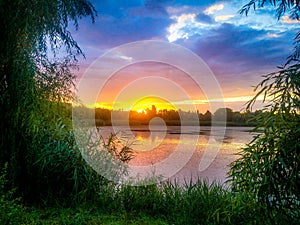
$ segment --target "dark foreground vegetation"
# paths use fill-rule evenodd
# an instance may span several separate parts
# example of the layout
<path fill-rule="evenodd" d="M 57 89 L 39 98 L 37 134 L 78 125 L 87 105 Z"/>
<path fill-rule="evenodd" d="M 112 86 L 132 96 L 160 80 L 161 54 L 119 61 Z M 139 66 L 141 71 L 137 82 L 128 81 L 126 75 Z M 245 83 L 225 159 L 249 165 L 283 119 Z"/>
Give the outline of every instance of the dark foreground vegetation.
<path fill-rule="evenodd" d="M 262 94 L 271 99 L 268 106 L 263 110 L 268 111 L 268 115 L 260 114 L 256 118 L 261 133 L 241 151 L 241 157 L 231 165 L 229 189 L 216 184 L 209 185 L 203 181 L 189 182 L 183 186 L 168 182 L 144 186 L 130 186 L 115 184 L 98 174 L 85 162 L 76 144 L 72 130 L 70 108 L 64 103 L 72 100 L 71 88 L 73 84 L 72 68 L 76 66 L 76 57 L 82 53 L 66 28 L 71 21 L 76 27 L 81 17 L 90 16 L 93 22 L 96 13 L 89 1 L 53 1 L 15 1 L 1 0 L 0 5 L 0 26 L 6 31 L 0 33 L 0 94 L 0 109 L 1 114 L 0 127 L 0 224 L 7 224 L 298 224 L 300 215 L 300 145 L 300 117 L 299 34 L 296 38 L 294 54 L 289 58 L 287 64 L 277 72 L 267 75 L 264 80 L 258 87 L 256 96 L 249 104 L 248 109 L 250 110 L 258 95 Z M 279 18 L 288 10 L 292 18 L 299 19 L 299 1 L 252 1 L 242 9 L 247 13 L 251 6 L 261 7 L 268 3 L 276 7 Z M 106 143 L 106 150 L 117 159 L 126 162 L 130 153 L 129 148 L 121 152 L 112 141 Z M 60 50 L 66 53 L 65 57 L 58 58 Z"/>

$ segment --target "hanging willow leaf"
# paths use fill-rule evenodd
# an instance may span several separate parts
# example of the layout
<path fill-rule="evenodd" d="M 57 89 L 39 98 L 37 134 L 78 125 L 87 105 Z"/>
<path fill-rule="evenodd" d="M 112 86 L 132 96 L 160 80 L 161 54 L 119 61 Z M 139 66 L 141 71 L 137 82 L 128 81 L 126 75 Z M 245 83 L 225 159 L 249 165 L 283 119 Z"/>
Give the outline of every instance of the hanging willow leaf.
<path fill-rule="evenodd" d="M 268 104 L 264 107 L 265 113 L 255 117 L 259 124 L 254 130 L 262 129 L 262 133 L 255 137 L 243 150 L 239 159 L 231 164 L 230 176 L 233 190 L 254 194 L 261 205 L 269 210 L 271 219 L 274 215 L 273 212 L 279 213 L 286 216 L 286 221 L 291 221 L 296 222 L 300 214 L 300 144 L 300 83 L 299 44 L 298 40 L 295 44 L 295 51 L 288 59 L 283 67 L 278 67 L 279 71 L 262 76 L 265 79 L 257 85 L 255 89 L 256 95 L 248 102 L 247 109 L 250 110 L 257 101 L 259 96 L 263 95 L 263 102 L 267 100 Z M 241 13 L 245 13 L 247 15 L 251 7 L 262 7 L 268 3 L 275 7 L 276 13 L 279 19 L 284 13 L 289 12 L 292 19 L 299 19 L 300 7 L 300 1 L 282 0 L 252 0 L 241 9 Z M 299 40 L 299 32 L 295 38 Z"/>
<path fill-rule="evenodd" d="M 78 54 L 84 54 L 69 31 L 69 24 L 73 23 L 77 29 L 79 19 L 88 16 L 93 22 L 97 13 L 89 0 L 18 0 L 14 1 L 0 0 L 0 25 L 1 29 L 0 36 L 0 122 L 0 164 L 8 162 L 9 180 L 25 197 L 30 191 L 34 198 L 34 191 L 39 181 L 34 179 L 37 175 L 34 169 L 35 156 L 45 147 L 37 144 L 44 143 L 43 139 L 47 139 L 50 134 L 46 131 L 51 129 L 57 121 L 58 117 L 68 118 L 64 115 L 69 113 L 65 102 L 70 101 L 72 97 L 71 88 L 74 84 L 74 76 L 71 71 L 76 67 Z M 60 50 L 66 54 L 62 57 L 58 57 Z M 50 143 L 49 148 L 54 147 Z M 56 144 L 61 146 L 61 142 Z"/>

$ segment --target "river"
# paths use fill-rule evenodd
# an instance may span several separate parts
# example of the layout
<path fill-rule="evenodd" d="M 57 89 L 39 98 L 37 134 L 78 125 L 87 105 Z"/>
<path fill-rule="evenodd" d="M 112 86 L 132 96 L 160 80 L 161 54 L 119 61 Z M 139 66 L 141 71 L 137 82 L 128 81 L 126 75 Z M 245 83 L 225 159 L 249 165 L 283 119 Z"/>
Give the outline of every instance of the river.
<path fill-rule="evenodd" d="M 168 169 L 161 170 L 173 170 L 167 173 L 166 177 L 172 180 L 176 179 L 177 182 L 182 183 L 186 181 L 195 180 L 199 178 L 204 179 L 210 182 L 215 181 L 223 183 L 227 180 L 227 174 L 229 170 L 229 164 L 238 158 L 237 153 L 248 143 L 252 140 L 254 133 L 250 133 L 251 127 L 227 127 L 224 133 L 219 134 L 211 131 L 211 127 L 203 127 L 199 128 L 190 126 L 186 127 L 174 126 L 167 127 L 155 126 L 150 127 L 146 126 L 125 127 L 121 126 L 111 127 L 101 127 L 100 134 L 105 137 L 110 133 L 118 133 L 119 137 L 122 137 L 132 143 L 131 146 L 134 151 L 135 156 L 128 164 L 135 168 L 160 165 L 160 163 L 165 162 L 172 158 L 168 163 L 169 165 Z M 204 170 L 199 171 L 199 163 L 204 160 L 210 161 Z M 204 156 L 205 151 L 214 151 L 216 153 Z"/>

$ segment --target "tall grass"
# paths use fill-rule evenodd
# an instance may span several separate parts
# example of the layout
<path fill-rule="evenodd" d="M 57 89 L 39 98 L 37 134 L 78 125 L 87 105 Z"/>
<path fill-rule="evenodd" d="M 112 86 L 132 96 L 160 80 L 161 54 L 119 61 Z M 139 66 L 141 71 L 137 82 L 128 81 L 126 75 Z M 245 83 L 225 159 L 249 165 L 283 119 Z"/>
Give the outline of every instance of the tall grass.
<path fill-rule="evenodd" d="M 92 164 L 87 163 L 87 160 L 94 160 L 99 164 L 104 163 L 104 166 L 110 165 L 113 171 L 109 172 L 118 176 L 126 172 L 126 167 L 114 167 L 115 162 L 121 165 L 130 160 L 132 152 L 130 147 L 126 143 L 122 143 L 112 134 L 107 141 L 102 139 L 93 140 L 88 138 L 89 143 L 87 143 L 86 155 L 92 155 L 93 159 L 86 159 L 76 144 L 74 134 L 67 123 L 60 118 L 58 118 L 53 125 L 42 130 L 38 131 L 36 140 L 32 145 L 32 152 L 34 152 L 33 163 L 31 169 L 32 176 L 30 181 L 28 182 L 27 191 L 30 195 L 26 198 L 47 205 L 55 203 L 63 204 L 78 203 L 82 202 L 93 201 L 97 199 L 99 190 L 104 185 L 109 183 L 108 179 L 96 171 Z M 98 151 L 99 144 L 106 150 Z"/>
<path fill-rule="evenodd" d="M 272 224 L 273 221 L 268 220 L 266 216 L 268 212 L 256 202 L 252 196 L 235 193 L 225 188 L 221 185 L 216 183 L 209 184 L 199 179 L 195 182 L 189 182 L 182 186 L 175 182 L 165 182 L 158 184 L 143 186 L 133 186 L 109 185 L 104 187 L 99 195 L 98 209 L 109 213 L 118 212 L 131 215 L 146 215 L 166 221 L 170 224 Z"/>
<path fill-rule="evenodd" d="M 195 182 L 188 182 L 184 185 L 169 181 L 145 186 L 135 186 L 116 184 L 108 182 L 93 187 L 94 198 L 89 197 L 83 193 L 77 195 L 85 196 L 85 200 L 69 202 L 68 197 L 62 199 L 69 204 L 61 204 L 61 201 L 54 205 L 47 202 L 47 207 L 38 208 L 34 207 L 26 208 L 22 207 L 19 200 L 12 198 L 12 191 L 5 189 L 3 184 L 7 181 L 1 175 L 0 184 L 0 214 L 1 222 L 8 224 L 288 224 L 297 224 L 298 221 L 285 218 L 278 214 L 273 214 L 271 219 L 268 209 L 257 202 L 253 195 L 245 194 L 239 192 L 235 193 L 221 185 L 216 183 L 210 184 L 199 179 Z M 71 196 L 78 198 L 74 193 Z"/>
<path fill-rule="evenodd" d="M 102 180 L 101 177 L 86 164 L 74 142 L 73 133 L 60 121 L 51 129 L 45 130 L 44 137 L 41 141 L 37 146 L 44 146 L 40 149 L 36 149 L 36 159 L 34 163 L 34 168 L 36 172 L 35 177 L 35 185 L 32 189 L 39 194 L 38 198 L 48 202 L 47 204 L 53 201 L 64 201 L 68 200 L 73 201 L 81 201 L 92 198 L 98 183 Z"/>

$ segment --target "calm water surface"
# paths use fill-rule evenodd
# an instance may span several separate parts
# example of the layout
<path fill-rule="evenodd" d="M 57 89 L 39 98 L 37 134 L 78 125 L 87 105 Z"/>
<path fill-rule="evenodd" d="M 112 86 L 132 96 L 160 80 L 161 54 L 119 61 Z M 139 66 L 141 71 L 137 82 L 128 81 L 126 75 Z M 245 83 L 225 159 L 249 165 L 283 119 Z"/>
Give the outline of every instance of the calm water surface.
<path fill-rule="evenodd" d="M 182 153 L 182 158 L 187 151 L 193 151 L 192 156 L 188 162 L 169 179 L 176 179 L 179 183 L 183 183 L 186 180 L 201 178 L 210 181 L 217 181 L 223 183 L 226 181 L 227 173 L 229 170 L 229 164 L 239 157 L 235 154 L 239 152 L 241 148 L 251 141 L 254 134 L 248 132 L 252 129 L 248 127 L 227 127 L 224 136 L 217 133 L 212 134 L 210 128 L 211 127 L 201 127 L 200 132 L 198 127 L 185 127 L 184 132 L 180 126 L 162 127 L 164 126 L 151 126 L 150 128 L 146 126 L 124 127 L 121 126 L 117 127 L 101 127 L 100 132 L 102 136 L 106 137 L 111 133 L 117 133 L 119 137 L 122 137 L 134 143 L 131 146 L 135 153 L 135 157 L 130 161 L 130 165 L 135 166 L 141 166 L 154 165 L 168 158 L 176 149 L 179 145 L 183 149 L 179 154 L 179 160 Z M 211 163 L 208 168 L 203 171 L 199 172 L 199 164 L 208 145 L 209 137 L 214 141 L 209 144 L 219 148 L 217 156 L 213 158 Z"/>

